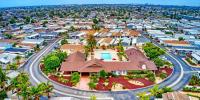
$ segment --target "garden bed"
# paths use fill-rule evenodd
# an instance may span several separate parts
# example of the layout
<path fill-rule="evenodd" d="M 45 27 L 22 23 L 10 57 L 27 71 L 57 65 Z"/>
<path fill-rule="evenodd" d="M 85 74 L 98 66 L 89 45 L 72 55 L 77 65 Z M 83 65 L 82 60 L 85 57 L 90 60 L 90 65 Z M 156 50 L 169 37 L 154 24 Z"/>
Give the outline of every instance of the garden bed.
<path fill-rule="evenodd" d="M 153 83 L 155 82 L 152 82 L 144 78 L 132 79 L 126 79 L 125 77 L 121 76 L 117 77 L 112 77 L 108 78 L 107 81 L 106 80 L 106 79 L 100 78 L 97 85 L 95 89 L 97 90 L 104 91 L 108 91 L 112 89 L 113 85 L 114 84 L 118 83 L 122 85 L 123 85 L 123 89 L 135 89 L 145 87 L 151 85 L 155 84 Z M 143 86 L 139 85 L 133 84 L 129 82 L 131 80 L 140 82 L 144 84 Z M 106 86 L 105 83 L 106 82 L 108 82 L 108 83 Z"/>
<path fill-rule="evenodd" d="M 72 87 L 73 86 L 71 82 L 70 81 L 70 77 L 69 76 L 65 76 L 62 78 L 69 80 L 68 82 L 63 82 L 59 81 L 59 77 L 55 76 L 56 75 L 52 75 L 48 77 L 50 79 L 61 84 Z"/>
<path fill-rule="evenodd" d="M 160 68 L 160 69 L 156 71 L 156 75 L 158 75 L 162 73 L 166 73 L 168 77 L 169 76 L 172 74 L 173 70 L 172 68 L 166 68 L 168 67 L 164 68 Z"/>

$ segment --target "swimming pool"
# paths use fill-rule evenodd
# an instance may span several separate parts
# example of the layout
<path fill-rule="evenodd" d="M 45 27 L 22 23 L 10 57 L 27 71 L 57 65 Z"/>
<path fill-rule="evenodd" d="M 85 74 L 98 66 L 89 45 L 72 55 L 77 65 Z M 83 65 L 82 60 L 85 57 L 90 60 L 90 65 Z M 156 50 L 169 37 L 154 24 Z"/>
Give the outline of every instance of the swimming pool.
<path fill-rule="evenodd" d="M 104 60 L 111 60 L 112 58 L 110 53 L 101 53 L 101 58 Z"/>

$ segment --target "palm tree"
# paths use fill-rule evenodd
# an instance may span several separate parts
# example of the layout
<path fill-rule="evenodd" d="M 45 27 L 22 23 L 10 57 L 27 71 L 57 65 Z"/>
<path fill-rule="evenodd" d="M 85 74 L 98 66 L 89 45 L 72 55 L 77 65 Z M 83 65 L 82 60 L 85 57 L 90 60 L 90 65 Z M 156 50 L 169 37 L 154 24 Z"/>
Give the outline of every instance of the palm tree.
<path fill-rule="evenodd" d="M 43 93 L 41 87 L 39 87 L 39 85 L 36 87 L 34 86 L 29 88 L 31 89 L 29 90 L 30 94 L 34 99 L 35 100 L 39 100 L 39 98 Z"/>
<path fill-rule="evenodd" d="M 20 64 L 20 60 L 23 58 L 21 56 L 17 55 L 15 59 L 17 63 L 18 66 Z"/>
<path fill-rule="evenodd" d="M 86 58 L 88 57 L 90 49 L 89 46 L 84 46 L 84 51 Z"/>
<path fill-rule="evenodd" d="M 150 96 L 146 94 L 148 93 L 145 92 L 140 92 L 142 93 L 138 93 L 137 96 L 139 96 L 140 100 L 150 100 Z"/>
<path fill-rule="evenodd" d="M 23 100 L 28 100 L 30 95 L 29 92 L 29 88 L 28 87 L 30 83 L 27 83 L 23 84 L 18 84 L 17 88 L 18 87 L 17 95 L 20 96 L 24 97 L 23 98 Z M 19 98 L 19 97 L 18 96 L 18 98 Z"/>
<path fill-rule="evenodd" d="M 97 100 L 96 96 L 95 95 L 91 95 L 90 98 L 90 100 Z"/>
<path fill-rule="evenodd" d="M 28 88 L 30 84 L 28 74 L 24 73 L 20 73 L 18 76 L 11 80 L 12 91 L 16 91 L 14 92 L 17 93 L 19 99 L 19 96 L 21 96 L 25 99 L 27 99 L 29 97 L 29 93 L 27 92 L 28 90 Z"/>
<path fill-rule="evenodd" d="M 1 65 L 0 68 L 0 88 L 3 88 L 4 90 L 7 80 L 10 78 L 8 77 L 7 77 L 5 72 L 3 72 Z"/>
<path fill-rule="evenodd" d="M 52 86 L 49 81 L 46 83 L 46 88 L 45 92 L 47 93 L 48 98 L 50 98 L 50 94 L 53 90 L 54 86 L 53 88 L 53 84 Z"/>
<path fill-rule="evenodd" d="M 156 97 L 164 91 L 161 89 L 160 90 L 158 85 L 155 85 L 153 88 L 149 89 L 149 93 L 150 92 L 152 96 Z"/>
<path fill-rule="evenodd" d="M 95 48 L 97 43 L 94 36 L 92 35 L 88 35 L 87 41 L 87 45 L 90 49 L 90 52 L 93 52 L 94 47 Z"/>

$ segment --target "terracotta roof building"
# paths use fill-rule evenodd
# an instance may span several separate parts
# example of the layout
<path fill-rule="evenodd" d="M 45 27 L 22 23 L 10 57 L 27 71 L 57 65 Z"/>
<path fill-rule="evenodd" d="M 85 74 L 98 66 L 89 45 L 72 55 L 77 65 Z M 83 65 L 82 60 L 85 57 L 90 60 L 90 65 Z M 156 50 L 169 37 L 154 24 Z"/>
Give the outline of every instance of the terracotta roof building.
<path fill-rule="evenodd" d="M 79 52 L 83 52 L 84 50 L 84 46 L 83 45 L 69 44 L 66 44 L 62 45 L 60 49 L 61 49 L 61 51 L 69 53 L 73 53 L 79 51 Z"/>
<path fill-rule="evenodd" d="M 163 41 L 165 45 L 174 46 L 189 46 L 190 44 L 190 43 L 186 41 L 172 40 L 165 40 Z"/>
<path fill-rule="evenodd" d="M 98 72 L 102 70 L 104 70 L 107 72 L 113 72 L 117 74 L 127 74 L 127 71 L 130 70 L 157 70 L 156 65 L 152 62 L 147 59 L 140 51 L 134 48 L 133 48 L 126 50 L 126 53 L 129 59 L 129 61 L 126 61 L 108 62 L 98 59 L 94 59 L 87 61 L 86 62 L 86 58 L 84 54 L 80 52 L 79 51 L 75 52 L 68 57 L 65 62 L 63 62 L 61 66 L 60 71 L 65 72 L 73 72 L 75 71 L 83 73 Z"/>
<path fill-rule="evenodd" d="M 191 100 L 190 97 L 184 94 L 177 92 L 169 92 L 171 93 L 167 93 L 163 94 L 163 100 Z"/>

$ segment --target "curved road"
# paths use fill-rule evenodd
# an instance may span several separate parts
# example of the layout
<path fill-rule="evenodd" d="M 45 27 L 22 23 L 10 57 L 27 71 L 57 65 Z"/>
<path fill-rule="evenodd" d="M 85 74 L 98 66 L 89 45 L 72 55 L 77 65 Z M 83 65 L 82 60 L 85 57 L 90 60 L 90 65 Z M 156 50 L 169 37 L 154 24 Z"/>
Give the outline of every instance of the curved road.
<path fill-rule="evenodd" d="M 124 91 L 112 92 L 88 91 L 80 90 L 63 86 L 55 82 L 51 81 L 51 82 L 54 86 L 54 91 L 56 95 L 61 96 L 69 96 L 83 99 L 87 99 L 92 95 L 96 95 L 99 100 L 113 100 L 111 99 L 118 100 L 133 100 L 137 99 L 136 96 L 137 93 L 144 91 L 148 91 L 149 87 L 150 88 L 154 86 L 151 86 L 139 89 L 133 90 Z M 174 70 L 173 74 L 164 81 L 158 84 L 162 87 L 165 86 L 169 86 L 173 88 L 175 90 L 179 90 L 185 85 L 186 85 L 189 80 L 191 76 L 191 74 L 189 73 L 184 73 L 184 71 L 190 71 L 192 70 L 191 67 L 186 64 L 179 58 L 171 53 L 169 53 L 165 55 L 167 59 L 171 61 L 174 65 Z M 31 57 L 29 61 L 24 65 L 23 70 L 24 71 L 28 72 L 30 75 L 30 80 L 33 85 L 37 85 L 38 83 L 45 82 L 49 81 L 48 78 L 44 77 L 43 73 L 41 73 L 41 72 L 38 66 L 39 66 L 39 63 L 42 58 L 54 49 L 54 47 L 59 40 L 54 41 L 56 42 L 51 43 L 47 46 L 45 47 L 39 52 L 32 57 Z"/>

